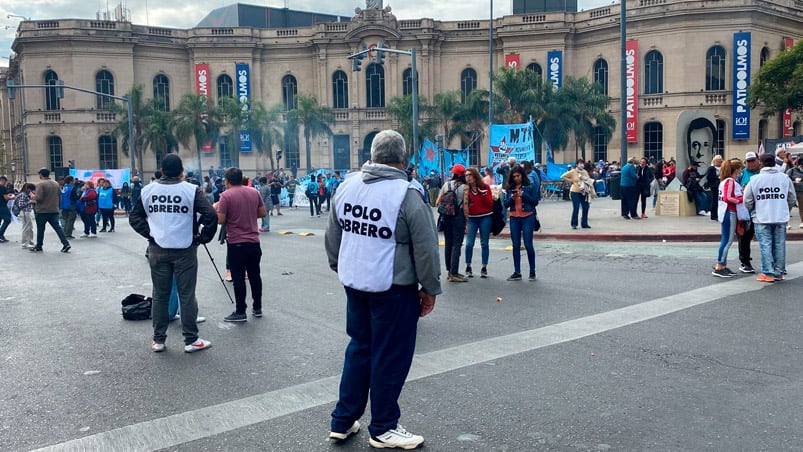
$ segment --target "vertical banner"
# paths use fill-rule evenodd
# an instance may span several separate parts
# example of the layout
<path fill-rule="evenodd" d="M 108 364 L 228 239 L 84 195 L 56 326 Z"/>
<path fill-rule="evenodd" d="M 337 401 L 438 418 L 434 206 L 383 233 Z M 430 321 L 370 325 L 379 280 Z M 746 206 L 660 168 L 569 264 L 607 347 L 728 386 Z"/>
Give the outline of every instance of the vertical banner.
<path fill-rule="evenodd" d="M 206 123 L 208 116 L 208 104 L 207 104 L 209 96 L 209 68 L 208 64 L 196 64 L 195 69 L 196 94 L 202 96 L 203 104 L 201 115 L 202 120 Z M 203 153 L 212 153 L 212 141 L 209 140 L 201 146 Z"/>
<path fill-rule="evenodd" d="M 236 72 L 237 78 L 236 82 L 237 96 L 238 100 L 243 104 L 243 111 L 247 113 L 250 109 L 250 74 L 249 65 L 245 63 L 238 63 L 236 66 Z M 244 130 L 240 130 L 240 152 L 252 152 L 252 145 L 250 135 Z"/>
<path fill-rule="evenodd" d="M 628 143 L 636 143 L 638 136 L 638 41 L 634 40 L 630 40 L 626 42 L 626 76 L 626 135 Z"/>
<path fill-rule="evenodd" d="M 495 124 L 491 126 L 488 166 L 492 167 L 497 184 L 502 182 L 501 177 L 495 171 L 498 166 L 503 162 L 507 161 L 509 157 L 515 157 L 518 163 L 524 160 L 534 161 L 535 157 L 533 138 L 532 122 L 523 124 L 503 125 Z"/>
<path fill-rule="evenodd" d="M 562 86 L 563 66 L 563 56 L 562 51 L 549 51 L 547 55 L 547 78 L 552 84 L 554 89 L 558 89 Z"/>
<path fill-rule="evenodd" d="M 791 49 L 794 45 L 794 39 L 792 38 L 784 37 L 784 50 L 791 50 Z"/>
<path fill-rule="evenodd" d="M 514 54 L 509 54 L 505 56 L 505 66 L 512 69 L 517 70 L 519 69 L 520 63 L 520 54 L 516 53 Z"/>
<path fill-rule="evenodd" d="M 439 159 L 439 153 L 436 144 L 427 139 L 426 138 L 418 155 L 417 164 L 418 174 L 422 177 L 430 175 L 431 171 L 434 171 L 438 174 L 440 174 Z"/>
<path fill-rule="evenodd" d="M 792 108 L 786 108 L 783 113 L 783 125 L 782 138 L 789 138 L 792 134 L 792 129 L 793 125 L 792 118 Z"/>
<path fill-rule="evenodd" d="M 750 138 L 750 110 L 747 104 L 747 95 L 750 84 L 751 56 L 751 32 L 734 33 L 734 59 L 733 82 L 733 132 L 732 139 L 745 140 Z"/>

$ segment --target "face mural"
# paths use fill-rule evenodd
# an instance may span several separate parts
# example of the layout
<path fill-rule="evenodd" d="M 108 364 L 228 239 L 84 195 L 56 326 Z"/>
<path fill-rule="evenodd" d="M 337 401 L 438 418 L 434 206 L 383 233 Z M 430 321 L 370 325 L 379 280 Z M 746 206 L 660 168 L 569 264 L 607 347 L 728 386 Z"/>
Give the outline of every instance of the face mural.
<path fill-rule="evenodd" d="M 699 117 L 690 121 L 686 134 L 686 155 L 687 161 L 685 167 L 693 162 L 697 163 L 699 172 L 703 174 L 710 165 L 713 158 L 717 151 L 714 146 L 716 134 L 716 127 L 708 118 Z"/>

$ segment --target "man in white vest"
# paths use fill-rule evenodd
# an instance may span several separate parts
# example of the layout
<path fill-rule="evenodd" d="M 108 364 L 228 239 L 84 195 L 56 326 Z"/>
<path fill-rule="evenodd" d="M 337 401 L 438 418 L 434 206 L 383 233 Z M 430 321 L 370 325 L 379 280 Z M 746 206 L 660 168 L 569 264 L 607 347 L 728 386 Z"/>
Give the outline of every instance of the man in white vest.
<path fill-rule="evenodd" d="M 751 212 L 759 245 L 761 257 L 761 273 L 757 277 L 758 281 L 767 282 L 782 281 L 786 272 L 785 246 L 786 238 L 786 225 L 790 218 L 789 212 L 796 202 L 796 195 L 790 178 L 776 167 L 776 160 L 773 154 L 763 154 L 759 157 L 763 166 L 759 174 L 751 177 L 744 191 L 744 204 Z"/>
<path fill-rule="evenodd" d="M 212 343 L 198 337 L 197 316 L 198 307 L 195 295 L 197 276 L 197 245 L 207 243 L 213 239 L 217 229 L 217 213 L 199 187 L 182 180 L 183 167 L 181 159 L 175 154 L 168 154 L 162 161 L 161 178 L 143 188 L 140 197 L 129 216 L 129 223 L 136 232 L 149 240 L 148 257 L 151 270 L 153 303 L 152 307 L 153 333 L 152 351 L 161 352 L 165 351 L 166 332 L 170 319 L 168 309 L 173 280 L 175 278 L 180 304 L 180 313 L 186 352 L 190 353 L 209 348 Z"/>
<path fill-rule="evenodd" d="M 369 396 L 371 401 L 370 446 L 378 448 L 396 448 L 411 449 L 423 444 L 424 437 L 407 432 L 398 422 L 400 417 L 398 399 L 411 365 L 415 347 L 417 320 L 433 311 L 436 295 L 441 293 L 438 243 L 436 228 L 430 206 L 423 201 L 419 193 L 408 181 L 404 170 L 406 158 L 404 138 L 396 131 L 386 130 L 377 134 L 371 145 L 371 161 L 362 166 L 361 172 L 349 175 L 340 185 L 334 198 L 334 212 L 330 216 L 325 238 L 325 245 L 330 266 L 338 275 L 345 288 L 347 303 L 347 332 L 351 339 L 346 351 L 338 402 L 332 414 L 330 438 L 343 441 L 360 430 L 358 419 L 363 415 Z"/>

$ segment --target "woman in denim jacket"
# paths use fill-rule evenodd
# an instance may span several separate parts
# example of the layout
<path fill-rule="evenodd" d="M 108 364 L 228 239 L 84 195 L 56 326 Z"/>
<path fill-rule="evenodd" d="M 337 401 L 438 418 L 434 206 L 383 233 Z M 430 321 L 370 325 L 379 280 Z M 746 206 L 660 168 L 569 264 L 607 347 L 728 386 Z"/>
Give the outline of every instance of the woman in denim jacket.
<path fill-rule="evenodd" d="M 511 281 L 522 281 L 520 247 L 523 238 L 529 265 L 529 281 L 536 281 L 535 252 L 533 242 L 533 235 L 535 227 L 537 198 L 534 187 L 521 166 L 515 165 L 510 171 L 503 203 L 509 212 L 509 226 L 513 249 L 514 273 L 506 280 Z"/>

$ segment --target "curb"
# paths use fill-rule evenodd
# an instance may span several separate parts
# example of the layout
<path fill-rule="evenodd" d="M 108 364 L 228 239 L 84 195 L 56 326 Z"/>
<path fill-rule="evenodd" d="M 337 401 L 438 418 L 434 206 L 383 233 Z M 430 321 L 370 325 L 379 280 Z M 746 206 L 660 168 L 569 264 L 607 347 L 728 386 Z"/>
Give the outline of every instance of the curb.
<path fill-rule="evenodd" d="M 572 233 L 536 232 L 533 238 L 538 239 L 569 241 L 625 242 L 719 242 L 722 236 L 717 233 L 699 233 L 695 234 L 673 233 L 629 233 L 611 232 L 589 233 Z M 786 241 L 803 241 L 803 232 L 797 231 L 788 231 Z M 492 238 L 510 238 L 509 232 L 505 231 Z"/>

